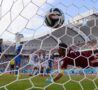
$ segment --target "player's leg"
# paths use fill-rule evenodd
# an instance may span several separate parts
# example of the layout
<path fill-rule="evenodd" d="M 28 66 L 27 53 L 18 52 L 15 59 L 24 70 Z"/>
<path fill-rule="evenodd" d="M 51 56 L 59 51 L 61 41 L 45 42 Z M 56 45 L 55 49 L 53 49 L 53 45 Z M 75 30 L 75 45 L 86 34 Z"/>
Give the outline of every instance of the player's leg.
<path fill-rule="evenodd" d="M 34 67 L 34 71 L 33 74 L 36 75 L 39 73 L 39 67 L 35 66 L 37 67 Z"/>
<path fill-rule="evenodd" d="M 12 65 L 10 65 L 10 75 L 12 72 Z"/>
<path fill-rule="evenodd" d="M 33 75 L 35 75 L 36 67 L 34 65 L 33 71 Z"/>
<path fill-rule="evenodd" d="M 64 75 L 64 71 L 62 69 L 62 72 L 60 72 L 54 77 L 56 78 L 51 78 L 47 79 L 47 82 L 52 83 L 52 82 L 56 82 L 58 80 Z"/>
<path fill-rule="evenodd" d="M 52 80 L 55 81 L 56 81 L 60 79 L 63 75 L 63 73 L 58 73 L 57 76 Z"/>
<path fill-rule="evenodd" d="M 16 67 L 15 73 L 17 76 L 19 67 L 17 64 Z"/>
<path fill-rule="evenodd" d="M 65 62 L 62 63 L 61 61 L 59 62 L 58 63 L 58 72 L 59 72 L 53 80 L 56 81 L 60 79 L 64 74 L 64 69 L 68 68 L 67 67 L 67 63 Z"/>
<path fill-rule="evenodd" d="M 42 65 L 40 71 L 41 75 L 43 75 L 44 71 L 44 67 Z"/>
<path fill-rule="evenodd" d="M 12 72 L 14 75 L 14 65 L 12 65 Z"/>

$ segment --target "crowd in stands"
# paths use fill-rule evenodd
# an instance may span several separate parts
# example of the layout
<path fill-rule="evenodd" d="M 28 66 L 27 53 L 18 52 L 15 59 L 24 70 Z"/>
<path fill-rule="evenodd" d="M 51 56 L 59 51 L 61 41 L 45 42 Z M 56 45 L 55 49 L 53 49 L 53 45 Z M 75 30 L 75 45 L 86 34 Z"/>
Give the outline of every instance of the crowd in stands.
<path fill-rule="evenodd" d="M 30 73 L 30 75 L 34 75 L 33 74 L 35 75 L 39 73 L 44 74 L 52 73 L 53 70 L 57 70 L 60 69 L 59 62 L 59 55 L 55 55 L 55 53 L 47 54 L 45 50 L 39 50 L 38 52 L 34 53 L 31 54 L 27 56 L 20 54 L 22 48 L 22 44 L 15 49 L 14 45 L 9 52 L 15 51 L 15 55 L 3 55 L 3 56 L 0 60 L 0 72 L 4 72 L 5 69 L 7 65 L 7 63 L 3 63 L 9 61 L 10 61 L 10 65 L 13 65 L 8 67 L 10 68 L 7 69 L 13 70 L 17 70 L 22 67 L 25 66 L 25 67 L 21 69 L 21 73 Z M 94 40 L 87 42 L 88 47 L 94 47 L 96 45 L 96 41 Z M 75 46 L 80 46 L 84 45 L 84 43 L 79 43 Z M 74 48 L 75 50 L 79 50 L 73 46 L 70 48 Z M 28 51 L 25 51 L 26 54 Z M 17 75 L 17 72 L 16 73 Z"/>

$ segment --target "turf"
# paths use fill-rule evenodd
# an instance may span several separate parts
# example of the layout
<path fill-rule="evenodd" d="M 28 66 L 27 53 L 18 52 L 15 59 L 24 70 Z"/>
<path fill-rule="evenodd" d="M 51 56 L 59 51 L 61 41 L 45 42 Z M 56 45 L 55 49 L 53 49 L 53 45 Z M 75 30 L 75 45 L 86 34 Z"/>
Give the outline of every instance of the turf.
<path fill-rule="evenodd" d="M 82 90 L 83 87 L 83 90 L 93 90 L 95 89 L 95 85 L 96 83 L 97 88 L 98 86 L 98 78 L 95 79 L 96 75 L 88 75 L 86 76 L 87 78 L 84 77 L 84 75 L 69 75 L 71 76 L 66 75 L 64 76 L 59 80 L 55 83 L 48 83 L 47 84 L 46 79 L 50 77 L 49 76 L 45 76 L 45 77 L 38 75 L 40 76 L 30 76 L 22 74 L 21 74 L 18 79 L 17 81 L 17 76 L 8 74 L 4 74 L 0 76 L 0 88 L 1 86 L 0 90 L 5 90 L 3 86 L 6 85 L 6 88 L 9 90 L 25 90 L 29 88 L 32 88 L 28 90 L 44 90 L 45 87 L 45 90 L 64 90 L 65 87 L 66 89 L 67 90 Z M 93 79 L 95 83 L 95 84 L 92 82 Z M 16 81 L 12 83 L 11 83 L 12 81 Z M 80 81 L 80 85 L 79 83 L 78 81 Z M 31 83 L 30 81 L 31 79 Z M 81 87 L 82 85 L 82 89 Z M 9 84 L 10 83 L 12 84 Z"/>

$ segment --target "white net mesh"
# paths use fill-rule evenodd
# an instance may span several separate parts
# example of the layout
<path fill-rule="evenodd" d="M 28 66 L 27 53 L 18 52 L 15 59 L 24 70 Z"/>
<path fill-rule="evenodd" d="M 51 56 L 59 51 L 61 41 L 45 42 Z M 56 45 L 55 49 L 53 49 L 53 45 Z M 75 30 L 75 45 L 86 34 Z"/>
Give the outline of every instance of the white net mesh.
<path fill-rule="evenodd" d="M 2 52 L 0 54 L 0 90 L 17 90 L 15 89 L 22 90 L 97 90 L 98 88 L 98 60 L 97 62 L 98 56 L 98 45 L 97 41 L 98 35 L 98 11 L 97 13 L 98 7 L 98 0 L 44 0 L 0 0 L 0 36 L 1 40 L 0 45 L 0 50 L 2 47 Z M 44 24 L 44 19 L 47 12 L 49 9 L 57 7 L 61 9 L 64 13 L 65 17 L 65 21 L 64 25 L 60 27 L 61 28 L 54 29 L 47 27 L 45 23 Z M 62 43 L 60 42 L 67 44 L 68 47 L 66 51 L 68 53 L 70 50 L 71 55 L 68 56 L 67 53 L 63 58 L 58 56 L 58 51 L 59 43 Z M 63 76 L 59 79 L 56 81 L 52 81 L 51 83 L 47 80 L 51 80 L 55 77 L 60 73 L 62 73 L 63 71 Z M 67 68 L 62 71 L 61 65 L 62 67 L 62 62 L 60 61 L 64 60 L 62 59 L 69 60 L 72 62 L 67 61 L 66 65 L 64 65 L 64 69 L 65 67 Z M 22 42 L 22 48 L 20 51 L 20 53 L 16 52 L 16 46 L 20 45 L 19 42 Z M 17 62 L 13 62 L 13 60 L 17 60 L 17 58 L 21 58 L 21 61 Z M 14 69 L 10 67 L 12 66 L 10 65 L 14 63 L 15 63 Z M 17 63 L 20 63 L 19 66 L 17 66 Z M 76 54 L 79 53 L 78 55 Z"/>

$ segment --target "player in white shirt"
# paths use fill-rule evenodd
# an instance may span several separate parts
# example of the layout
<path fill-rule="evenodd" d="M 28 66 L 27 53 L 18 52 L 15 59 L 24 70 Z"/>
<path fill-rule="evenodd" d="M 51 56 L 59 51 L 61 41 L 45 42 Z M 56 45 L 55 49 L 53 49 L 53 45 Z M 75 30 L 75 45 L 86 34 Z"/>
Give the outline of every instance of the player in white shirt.
<path fill-rule="evenodd" d="M 39 60 L 38 56 L 35 54 L 36 55 L 31 55 L 31 58 L 29 63 L 33 66 L 33 74 L 36 75 L 39 73 L 39 66 L 40 68 Z"/>

